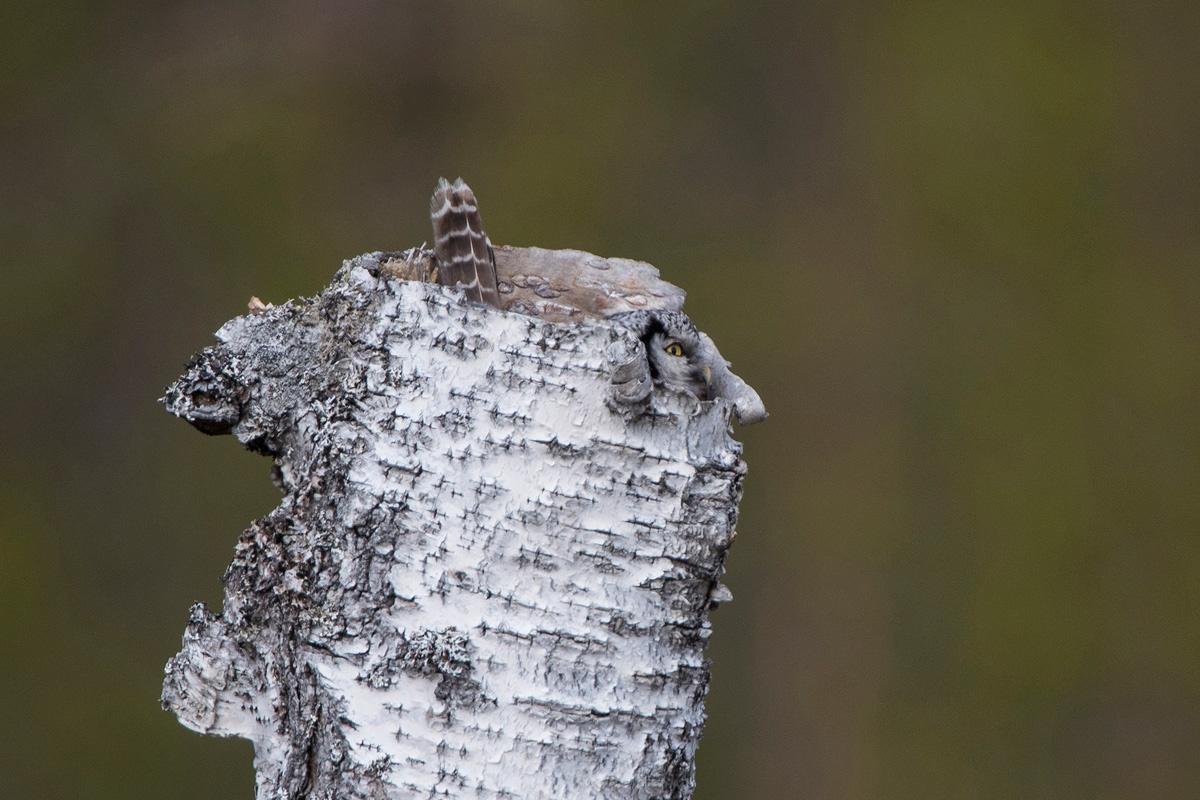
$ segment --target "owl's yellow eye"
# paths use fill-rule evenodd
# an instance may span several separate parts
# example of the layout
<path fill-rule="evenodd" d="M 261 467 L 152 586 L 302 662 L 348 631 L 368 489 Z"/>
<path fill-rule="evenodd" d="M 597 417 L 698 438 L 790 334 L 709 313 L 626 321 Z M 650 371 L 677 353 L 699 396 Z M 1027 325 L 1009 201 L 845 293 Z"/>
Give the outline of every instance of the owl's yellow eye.
<path fill-rule="evenodd" d="M 683 350 L 680 344 L 673 342 L 665 347 L 666 352 L 670 355 L 678 357 L 683 355 Z"/>

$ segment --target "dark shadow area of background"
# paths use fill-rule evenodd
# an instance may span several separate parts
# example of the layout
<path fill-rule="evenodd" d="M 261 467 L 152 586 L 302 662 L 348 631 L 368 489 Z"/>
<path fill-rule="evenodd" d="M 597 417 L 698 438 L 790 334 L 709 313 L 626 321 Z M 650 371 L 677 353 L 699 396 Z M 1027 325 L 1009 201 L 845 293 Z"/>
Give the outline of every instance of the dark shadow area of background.
<path fill-rule="evenodd" d="M 252 798 L 251 745 L 194 735 L 157 707 L 163 662 L 176 651 L 193 600 L 220 606 L 220 577 L 240 530 L 277 503 L 265 460 L 168 417 L 154 399 L 252 294 L 277 303 L 321 290 L 345 256 L 428 241 L 427 199 L 437 177 L 463 175 L 478 192 L 495 243 L 573 248 L 649 261 L 689 292 L 688 310 L 764 398 L 773 418 L 739 433 L 751 468 L 727 581 L 737 599 L 715 612 L 708 728 L 700 751 L 697 800 L 725 798 L 1187 798 L 1200 786 L 1200 315 L 1200 13 L 1194 3 L 631 3 L 119 3 L 9 2 L 0 38 L 0 796 L 18 798 Z"/>

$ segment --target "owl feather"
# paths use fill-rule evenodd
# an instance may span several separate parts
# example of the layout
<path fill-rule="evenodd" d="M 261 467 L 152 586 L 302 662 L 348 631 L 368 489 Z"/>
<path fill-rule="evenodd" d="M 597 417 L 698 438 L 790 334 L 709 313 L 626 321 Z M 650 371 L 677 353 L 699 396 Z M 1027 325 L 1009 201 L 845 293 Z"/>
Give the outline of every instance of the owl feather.
<path fill-rule="evenodd" d="M 475 195 L 460 177 L 453 185 L 442 178 L 432 196 L 430 212 L 434 235 L 434 250 L 438 264 L 437 277 L 441 285 L 462 287 L 469 301 L 484 303 L 499 308 L 500 304 L 493 248 L 483 228 Z"/>

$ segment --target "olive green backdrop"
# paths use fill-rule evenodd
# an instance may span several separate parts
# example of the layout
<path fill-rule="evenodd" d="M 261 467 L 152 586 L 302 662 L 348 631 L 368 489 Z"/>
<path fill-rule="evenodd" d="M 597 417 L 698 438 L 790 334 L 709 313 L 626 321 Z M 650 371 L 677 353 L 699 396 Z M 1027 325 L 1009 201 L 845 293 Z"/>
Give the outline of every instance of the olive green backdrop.
<path fill-rule="evenodd" d="M 648 260 L 689 291 L 688 310 L 765 400 L 773 418 L 739 433 L 751 468 L 727 578 L 736 600 L 715 612 L 708 728 L 699 755 L 697 799 L 1192 798 L 1200 784 L 1200 144 L 1200 13 L 1193 2 L 910 2 L 108 3 L 9 0 L 0 19 L 0 796 L 11 798 L 252 798 L 251 744 L 192 735 L 157 707 L 163 662 L 177 650 L 192 601 L 221 602 L 220 577 L 242 528 L 277 503 L 265 460 L 168 417 L 154 399 L 252 294 L 276 303 L 321 289 L 346 256 L 427 241 L 427 198 L 440 174 L 472 183 L 494 242 L 572 248 Z"/>

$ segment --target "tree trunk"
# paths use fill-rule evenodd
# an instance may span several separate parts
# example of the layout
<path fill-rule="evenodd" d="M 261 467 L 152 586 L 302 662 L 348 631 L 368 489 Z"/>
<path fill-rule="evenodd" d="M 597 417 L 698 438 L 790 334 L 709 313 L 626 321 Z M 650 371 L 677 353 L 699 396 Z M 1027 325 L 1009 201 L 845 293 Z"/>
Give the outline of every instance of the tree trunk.
<path fill-rule="evenodd" d="M 689 798 L 694 787 L 694 757 L 703 725 L 709 607 L 728 593 L 717 583 L 732 538 L 745 467 L 729 430 L 731 401 L 701 403 L 688 393 L 649 388 L 643 350 L 629 332 L 598 319 L 560 324 L 467 304 L 455 290 L 389 276 L 377 254 L 349 260 L 321 296 L 231 320 L 166 394 L 167 408 L 207 433 L 233 433 L 250 449 L 275 457 L 273 477 L 285 494 L 281 506 L 243 533 L 227 573 L 223 612 L 193 606 L 181 651 L 168 662 L 162 702 L 185 726 L 204 733 L 247 737 L 256 744 L 257 798 Z"/>

